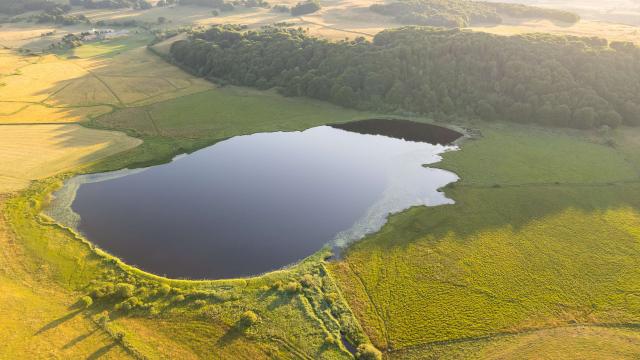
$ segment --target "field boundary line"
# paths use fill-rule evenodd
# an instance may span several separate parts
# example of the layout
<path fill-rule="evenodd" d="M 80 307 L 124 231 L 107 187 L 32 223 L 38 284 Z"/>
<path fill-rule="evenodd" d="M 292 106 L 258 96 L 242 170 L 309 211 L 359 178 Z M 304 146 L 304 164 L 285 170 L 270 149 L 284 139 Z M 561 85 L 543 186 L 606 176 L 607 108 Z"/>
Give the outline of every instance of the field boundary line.
<path fill-rule="evenodd" d="M 105 86 L 108 90 L 124 108 L 126 105 L 114 90 L 99 76 L 94 72 L 91 70 L 84 67 L 80 65 L 75 62 L 70 62 L 73 64 L 77 67 L 85 71 L 96 79 Z"/>
<path fill-rule="evenodd" d="M 151 123 L 158 136 L 161 136 L 162 134 L 159 127 L 157 125 L 152 115 L 151 116 L 151 111 L 148 109 L 146 109 L 144 110 L 147 117 Z"/>

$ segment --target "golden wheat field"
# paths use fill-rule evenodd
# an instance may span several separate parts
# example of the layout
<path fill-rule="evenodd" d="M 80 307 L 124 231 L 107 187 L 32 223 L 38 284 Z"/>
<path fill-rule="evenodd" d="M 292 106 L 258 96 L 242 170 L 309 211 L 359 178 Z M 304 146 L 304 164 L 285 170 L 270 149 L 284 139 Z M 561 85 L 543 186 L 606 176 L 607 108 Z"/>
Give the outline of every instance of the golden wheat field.
<path fill-rule="evenodd" d="M 0 193 L 16 191 L 25 188 L 31 180 L 42 179 L 58 173 L 76 168 L 82 165 L 136 146 L 142 142 L 119 132 L 100 131 L 84 128 L 77 125 L 5 125 L 0 127 Z"/>
<path fill-rule="evenodd" d="M 86 120 L 111 112 L 115 108 L 148 104 L 210 89 L 212 85 L 203 80 L 192 78 L 179 69 L 168 64 L 149 52 L 142 44 L 149 39 L 132 37 L 128 38 L 86 45 L 73 51 L 69 54 L 56 55 L 52 54 L 23 56 L 9 50 L 0 51 L 0 57 L 3 61 L 0 67 L 0 123 L 71 123 Z"/>

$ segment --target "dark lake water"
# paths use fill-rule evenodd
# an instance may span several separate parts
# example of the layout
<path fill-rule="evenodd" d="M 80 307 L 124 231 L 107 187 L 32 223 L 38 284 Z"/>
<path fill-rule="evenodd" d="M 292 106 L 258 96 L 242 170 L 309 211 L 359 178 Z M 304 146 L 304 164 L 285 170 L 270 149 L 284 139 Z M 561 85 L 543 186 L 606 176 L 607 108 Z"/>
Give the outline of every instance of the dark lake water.
<path fill-rule="evenodd" d="M 438 155 L 455 147 L 349 131 L 327 126 L 321 126 L 300 132 L 263 133 L 232 138 L 191 154 L 179 157 L 170 163 L 139 170 L 127 170 L 111 173 L 78 176 L 70 180 L 56 196 L 51 212 L 57 220 L 75 227 L 94 243 L 128 263 L 159 275 L 190 278 L 227 278 L 259 274 L 286 266 L 314 253 L 327 244 L 342 246 L 380 228 L 388 215 L 415 205 L 435 205 L 453 203 L 436 189 L 458 179 L 454 173 L 421 166 L 439 161 Z"/>

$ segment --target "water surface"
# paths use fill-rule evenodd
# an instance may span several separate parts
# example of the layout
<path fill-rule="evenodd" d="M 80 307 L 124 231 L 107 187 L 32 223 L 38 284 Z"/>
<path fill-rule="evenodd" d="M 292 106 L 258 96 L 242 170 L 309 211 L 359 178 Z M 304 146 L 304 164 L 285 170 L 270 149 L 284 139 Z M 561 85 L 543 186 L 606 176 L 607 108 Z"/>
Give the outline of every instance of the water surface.
<path fill-rule="evenodd" d="M 68 198 L 74 213 L 62 217 L 94 243 L 128 263 L 160 275 L 191 278 L 226 278 L 258 274 L 288 265 L 314 253 L 327 244 L 344 245 L 382 227 L 388 214 L 416 205 L 435 205 L 453 203 L 436 189 L 458 179 L 454 173 L 421 166 L 441 160 L 439 154 L 454 147 L 400 139 L 379 135 L 362 134 L 322 125 L 302 132 L 264 133 L 235 137 L 189 155 L 179 157 L 170 163 L 139 170 L 80 176 L 71 180 L 62 191 L 76 195 Z"/>

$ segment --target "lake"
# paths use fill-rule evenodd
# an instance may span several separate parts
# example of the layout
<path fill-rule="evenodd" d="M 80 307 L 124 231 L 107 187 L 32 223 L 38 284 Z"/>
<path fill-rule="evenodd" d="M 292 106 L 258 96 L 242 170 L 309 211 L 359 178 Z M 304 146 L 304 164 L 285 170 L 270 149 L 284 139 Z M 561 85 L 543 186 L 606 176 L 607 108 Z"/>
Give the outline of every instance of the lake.
<path fill-rule="evenodd" d="M 332 126 L 321 126 L 298 132 L 263 133 L 234 137 L 188 155 L 179 156 L 169 163 L 148 168 L 74 177 L 58 192 L 48 213 L 58 221 L 75 228 L 98 246 L 128 263 L 155 274 L 178 278 L 228 278 L 255 275 L 292 264 L 314 253 L 326 245 L 339 248 L 381 228 L 388 215 L 418 205 L 433 206 L 454 203 L 437 189 L 459 179 L 452 172 L 422 166 L 438 162 L 442 153 L 457 148 L 447 144 L 461 136 L 447 129 L 442 135 L 436 126 L 386 120 L 372 120 Z M 404 125 L 406 133 L 395 129 Z"/>

